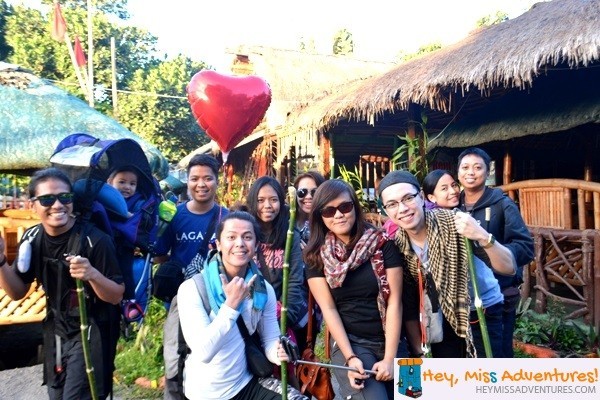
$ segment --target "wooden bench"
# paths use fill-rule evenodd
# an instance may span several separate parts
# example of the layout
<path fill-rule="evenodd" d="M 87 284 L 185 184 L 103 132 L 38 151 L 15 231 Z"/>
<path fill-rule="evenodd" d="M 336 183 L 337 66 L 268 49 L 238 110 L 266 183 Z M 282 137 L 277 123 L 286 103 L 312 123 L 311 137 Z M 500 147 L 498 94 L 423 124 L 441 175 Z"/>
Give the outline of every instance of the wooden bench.
<path fill-rule="evenodd" d="M 532 288 L 536 290 L 536 311 L 545 312 L 548 298 L 552 298 L 575 309 L 568 317 L 583 317 L 600 330 L 600 183 L 581 180 L 563 179 L 542 179 L 515 182 L 499 187 L 517 203 L 523 218 L 534 238 L 535 252 L 535 259 L 526 270 L 522 292 L 522 297 L 529 297 Z"/>

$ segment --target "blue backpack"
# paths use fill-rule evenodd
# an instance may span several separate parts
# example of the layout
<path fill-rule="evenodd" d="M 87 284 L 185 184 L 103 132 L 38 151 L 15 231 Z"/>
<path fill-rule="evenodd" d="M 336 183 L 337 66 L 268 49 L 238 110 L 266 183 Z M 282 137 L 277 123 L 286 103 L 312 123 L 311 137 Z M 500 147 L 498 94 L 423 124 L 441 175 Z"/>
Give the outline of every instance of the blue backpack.
<path fill-rule="evenodd" d="M 154 178 L 147 157 L 138 143 L 131 139 L 101 140 L 84 133 L 77 133 L 68 136 L 59 143 L 50 159 L 53 166 L 65 172 L 72 181 L 75 194 L 75 212 L 81 214 L 84 218 L 88 218 L 100 228 L 115 238 L 123 239 L 145 252 L 151 251 L 157 239 L 158 223 L 158 208 L 162 195 L 158 181 Z M 119 192 L 106 183 L 111 171 L 125 167 L 134 168 L 139 175 L 137 190 L 140 200 L 136 206 L 132 216 L 128 216 L 127 204 Z"/>
<path fill-rule="evenodd" d="M 153 177 L 151 167 L 141 146 L 134 139 L 101 140 L 84 133 L 77 133 L 68 136 L 59 143 L 50 159 L 52 166 L 64 171 L 73 183 L 74 199 L 74 212 L 80 219 L 90 222 L 113 237 L 122 269 L 131 268 L 133 272 L 132 282 L 125 286 L 133 290 L 132 295 L 145 312 L 151 289 L 151 253 L 157 240 L 158 226 L 158 206 L 162 199 L 162 195 L 158 181 Z M 106 182 L 112 172 L 123 168 L 134 169 L 138 176 L 136 194 L 129 199 L 136 198 L 135 207 L 129 206 L 119 191 Z M 133 256 L 134 248 L 139 248 L 145 257 Z"/>

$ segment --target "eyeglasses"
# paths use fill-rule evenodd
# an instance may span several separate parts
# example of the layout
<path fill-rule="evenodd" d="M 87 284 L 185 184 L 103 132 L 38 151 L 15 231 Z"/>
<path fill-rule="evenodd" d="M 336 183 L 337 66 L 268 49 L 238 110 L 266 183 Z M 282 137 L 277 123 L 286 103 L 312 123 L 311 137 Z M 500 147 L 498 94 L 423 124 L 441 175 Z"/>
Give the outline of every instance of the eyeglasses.
<path fill-rule="evenodd" d="M 321 209 L 321 216 L 326 218 L 330 218 L 334 217 L 338 210 L 342 213 L 346 214 L 350 212 L 354 209 L 354 204 L 351 200 L 350 202 L 346 202 L 342 203 L 337 206 L 331 206 Z"/>
<path fill-rule="evenodd" d="M 301 188 L 303 189 L 298 189 L 296 193 L 298 198 L 302 199 L 302 198 L 306 197 L 309 192 L 312 198 L 314 195 L 317 189 L 316 188 L 310 189 L 310 190 L 306 188 Z"/>
<path fill-rule="evenodd" d="M 413 204 L 415 201 L 418 195 L 418 193 L 413 193 L 415 194 L 410 194 L 401 199 L 400 202 L 394 200 L 389 202 L 383 206 L 386 212 L 393 212 L 398 208 L 400 203 L 404 204 L 405 206 L 409 206 Z"/>
<path fill-rule="evenodd" d="M 61 204 L 66 205 L 73 203 L 74 193 L 66 192 L 64 193 L 54 194 L 50 194 L 33 197 L 30 199 L 32 202 L 39 201 L 40 205 L 44 207 L 50 207 L 58 200 Z"/>

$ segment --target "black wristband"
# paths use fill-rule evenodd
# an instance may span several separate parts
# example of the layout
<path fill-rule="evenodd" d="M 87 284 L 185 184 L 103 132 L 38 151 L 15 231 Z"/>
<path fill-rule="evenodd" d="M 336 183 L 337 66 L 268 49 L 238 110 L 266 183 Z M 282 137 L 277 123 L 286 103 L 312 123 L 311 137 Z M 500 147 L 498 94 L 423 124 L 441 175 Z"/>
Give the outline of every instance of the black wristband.
<path fill-rule="evenodd" d="M 355 358 L 360 358 L 357 355 L 353 354 L 351 355 L 347 358 L 345 364 L 343 365 L 348 366 L 349 361 Z"/>

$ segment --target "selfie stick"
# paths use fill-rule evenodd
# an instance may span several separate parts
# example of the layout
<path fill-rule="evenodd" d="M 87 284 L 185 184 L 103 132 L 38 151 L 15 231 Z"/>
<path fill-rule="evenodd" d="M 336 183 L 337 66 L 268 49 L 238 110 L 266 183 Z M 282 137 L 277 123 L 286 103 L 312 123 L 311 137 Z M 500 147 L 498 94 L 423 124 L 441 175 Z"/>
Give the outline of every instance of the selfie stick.
<path fill-rule="evenodd" d="M 355 368 L 344 366 L 337 365 L 333 364 L 306 361 L 302 360 L 297 360 L 292 362 L 295 364 L 305 364 L 312 365 L 329 368 L 334 369 L 339 369 L 349 371 L 360 372 Z M 374 375 L 376 375 L 376 371 L 370 370 L 365 369 L 365 374 Z"/>
<path fill-rule="evenodd" d="M 335 369 L 339 369 L 349 371 L 360 372 L 355 368 L 333 364 L 316 362 L 307 361 L 300 359 L 299 354 L 299 350 L 297 344 L 293 342 L 286 336 L 282 335 L 280 338 L 283 347 L 288 357 L 292 363 L 297 364 L 302 364 L 313 365 L 328 368 Z M 376 371 L 364 369 L 365 373 L 373 376 L 377 374 Z"/>

